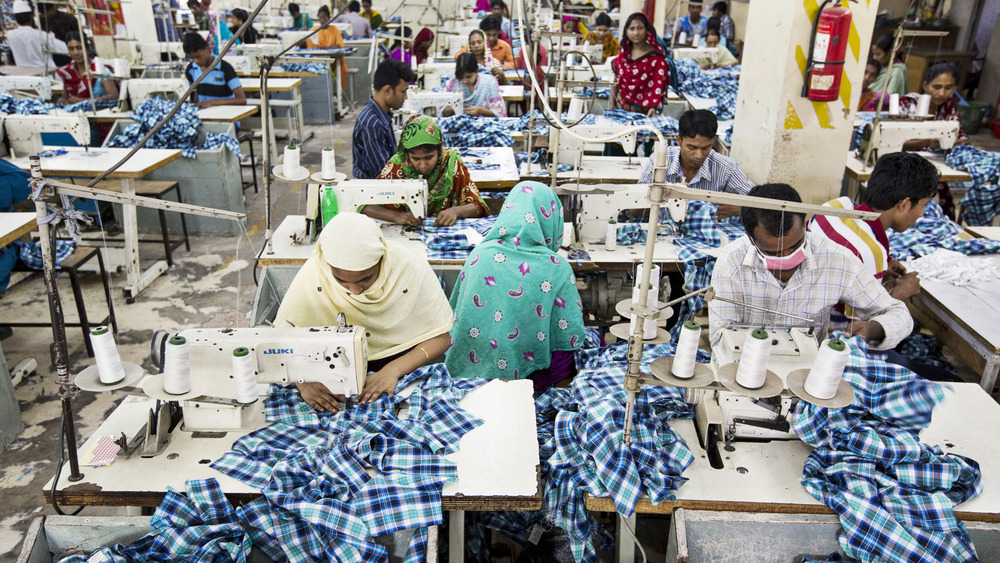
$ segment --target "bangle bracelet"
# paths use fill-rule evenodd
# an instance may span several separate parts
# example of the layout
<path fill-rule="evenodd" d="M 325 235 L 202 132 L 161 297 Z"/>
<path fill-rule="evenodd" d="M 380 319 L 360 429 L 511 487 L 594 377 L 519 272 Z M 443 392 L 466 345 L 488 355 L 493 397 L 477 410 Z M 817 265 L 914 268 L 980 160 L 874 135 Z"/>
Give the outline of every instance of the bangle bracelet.
<path fill-rule="evenodd" d="M 430 357 L 426 350 L 421 346 L 417 346 L 416 348 L 423 352 L 425 355 L 427 360 L 430 360 Z"/>

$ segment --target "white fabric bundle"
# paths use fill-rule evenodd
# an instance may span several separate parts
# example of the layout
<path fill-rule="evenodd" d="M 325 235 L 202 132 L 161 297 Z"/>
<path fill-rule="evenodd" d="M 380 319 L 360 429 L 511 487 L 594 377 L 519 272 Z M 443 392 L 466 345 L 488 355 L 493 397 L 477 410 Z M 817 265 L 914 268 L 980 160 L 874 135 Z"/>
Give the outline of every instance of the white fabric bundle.
<path fill-rule="evenodd" d="M 997 268 L 996 262 L 991 260 L 975 259 L 959 252 L 946 249 L 939 249 L 931 254 L 906 262 L 906 269 L 916 271 L 922 280 L 926 280 L 945 282 L 957 286 L 979 285 L 1000 278 L 1000 272 Z"/>

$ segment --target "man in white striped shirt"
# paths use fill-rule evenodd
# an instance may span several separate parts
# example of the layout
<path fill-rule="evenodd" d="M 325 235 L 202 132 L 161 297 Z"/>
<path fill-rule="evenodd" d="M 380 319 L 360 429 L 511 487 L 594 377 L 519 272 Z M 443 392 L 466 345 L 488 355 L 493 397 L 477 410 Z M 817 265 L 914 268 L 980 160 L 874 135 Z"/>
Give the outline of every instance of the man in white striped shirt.
<path fill-rule="evenodd" d="M 678 126 L 678 146 L 667 147 L 666 174 L 666 182 L 684 184 L 694 188 L 746 195 L 754 185 L 741 170 L 735 160 L 720 154 L 712 148 L 718 127 L 717 118 L 710 110 L 690 110 L 681 115 Z M 640 175 L 639 183 L 650 184 L 653 178 L 653 161 L 651 157 L 645 163 Z M 739 207 L 734 205 L 720 205 L 717 214 L 718 219 L 739 214 Z"/>
<path fill-rule="evenodd" d="M 859 260 L 848 251 L 820 234 L 806 232 L 804 214 L 742 207 L 741 216 L 747 235 L 724 248 L 716 263 L 711 282 L 717 295 L 740 303 L 802 317 L 813 319 L 813 323 L 716 300 L 709 303 L 710 339 L 713 345 L 718 343 L 723 329 L 731 324 L 770 326 L 815 326 L 826 334 L 831 312 L 840 301 L 850 306 L 858 317 L 848 328 L 847 335 L 864 337 L 874 349 L 890 350 L 912 331 L 913 321 L 904 303 L 892 298 Z M 801 203 L 798 193 L 786 184 L 767 184 L 753 188 L 748 195 Z"/>

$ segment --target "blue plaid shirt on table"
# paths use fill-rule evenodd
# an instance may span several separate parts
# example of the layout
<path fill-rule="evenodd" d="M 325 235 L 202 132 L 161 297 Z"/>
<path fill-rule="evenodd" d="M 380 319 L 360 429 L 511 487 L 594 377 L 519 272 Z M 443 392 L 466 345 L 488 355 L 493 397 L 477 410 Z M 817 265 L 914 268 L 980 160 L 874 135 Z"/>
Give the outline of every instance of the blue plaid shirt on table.
<path fill-rule="evenodd" d="M 969 145 L 957 145 L 948 152 L 945 161 L 948 166 L 965 171 L 972 177 L 972 186 L 961 200 L 963 208 L 962 218 L 967 224 L 975 226 L 989 225 L 1000 210 L 1000 153 L 981 150 Z"/>
<path fill-rule="evenodd" d="M 146 143 L 145 148 L 181 149 L 182 156 L 194 159 L 198 150 L 213 150 L 224 146 L 238 156 L 240 152 L 239 142 L 232 136 L 210 132 L 206 132 L 204 144 L 198 145 L 198 131 L 202 123 L 198 115 L 198 108 L 192 104 L 182 104 L 181 109 L 168 121 Z M 154 96 L 141 104 L 133 111 L 131 118 L 139 123 L 127 127 L 114 137 L 108 140 L 107 147 L 133 147 L 160 121 L 173 109 L 174 102 Z"/>
<path fill-rule="evenodd" d="M 487 235 L 495 223 L 496 216 L 476 219 L 460 219 L 451 227 L 438 227 L 433 225 L 435 217 L 424 218 L 423 229 L 416 234 L 427 245 L 427 258 L 441 260 L 466 260 L 475 246 L 462 231 L 469 228 L 473 229 L 483 236 Z"/>
<path fill-rule="evenodd" d="M 924 216 L 917 220 L 914 226 L 902 233 L 898 233 L 892 230 L 888 231 L 891 252 L 894 257 L 900 260 L 917 258 L 931 253 L 938 249 L 943 248 L 967 254 L 989 254 L 1000 253 L 1000 241 L 980 238 L 966 239 L 958 236 L 962 231 L 956 223 L 945 217 L 939 204 L 932 200 L 925 207 Z"/>
<path fill-rule="evenodd" d="M 919 443 L 919 432 L 930 423 L 933 409 L 943 400 L 946 386 L 923 380 L 905 368 L 884 362 L 870 352 L 862 337 L 849 339 L 851 355 L 843 377 L 855 391 L 855 403 L 843 409 L 826 409 L 800 401 L 792 425 L 801 439 L 815 448 L 805 462 L 802 483 L 807 491 L 841 516 L 840 546 L 848 558 L 864 561 L 904 561 L 918 563 L 979 560 L 964 525 L 955 517 L 954 506 L 978 495 L 982 491 L 981 474 L 977 462 L 957 455 L 944 455 L 939 447 Z"/>

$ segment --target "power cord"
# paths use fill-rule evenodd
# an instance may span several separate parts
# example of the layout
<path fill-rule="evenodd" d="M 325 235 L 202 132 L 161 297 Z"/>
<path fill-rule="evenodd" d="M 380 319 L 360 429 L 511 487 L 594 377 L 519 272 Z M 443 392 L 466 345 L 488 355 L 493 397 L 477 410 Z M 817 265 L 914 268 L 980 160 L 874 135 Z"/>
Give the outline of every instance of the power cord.
<path fill-rule="evenodd" d="M 87 505 L 79 506 L 75 512 L 69 513 L 65 513 L 57 503 L 56 494 L 56 490 L 58 486 L 65 455 L 64 444 L 66 429 L 65 411 L 64 410 L 60 420 L 59 449 L 59 454 L 56 472 L 52 482 L 52 486 L 50 490 L 50 497 L 51 505 L 58 515 L 65 515 L 74 516 L 79 514 Z"/>
<path fill-rule="evenodd" d="M 642 562 L 647 563 L 647 559 L 646 554 L 634 531 L 629 524 L 627 519 L 621 514 L 616 512 L 622 523 L 625 530 L 627 530 L 633 541 L 638 548 L 642 557 Z"/>

